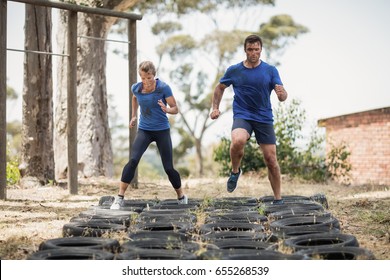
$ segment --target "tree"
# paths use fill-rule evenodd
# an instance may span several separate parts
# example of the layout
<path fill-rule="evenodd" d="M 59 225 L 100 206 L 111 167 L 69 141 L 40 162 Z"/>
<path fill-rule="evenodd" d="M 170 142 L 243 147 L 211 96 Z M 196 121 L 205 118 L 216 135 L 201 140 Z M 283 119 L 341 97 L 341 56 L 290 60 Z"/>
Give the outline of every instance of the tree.
<path fill-rule="evenodd" d="M 179 100 L 180 116 L 175 126 L 181 137 L 182 141 L 175 149 L 177 155 L 183 155 L 190 149 L 194 148 L 196 152 L 198 165 L 197 174 L 202 176 L 204 172 L 203 161 L 203 138 L 207 130 L 217 122 L 210 121 L 209 114 L 213 90 L 219 79 L 225 70 L 232 62 L 238 51 L 243 45 L 244 38 L 251 33 L 257 33 L 265 39 L 265 48 L 270 55 L 276 51 L 280 52 L 286 48 L 289 43 L 300 35 L 309 31 L 303 26 L 295 23 L 289 15 L 273 16 L 268 23 L 259 25 L 257 30 L 247 26 L 243 23 L 251 16 L 249 12 L 253 12 L 258 7 L 264 5 L 274 5 L 276 1 L 222 1 L 218 0 L 210 1 L 197 0 L 193 1 L 172 1 L 161 3 L 157 1 L 149 1 L 140 3 L 137 7 L 143 12 L 152 14 L 157 22 L 152 27 L 152 33 L 160 38 L 160 43 L 156 49 L 159 59 L 159 64 L 162 71 L 168 72 L 172 83 L 179 89 L 177 96 L 184 96 Z M 201 21 L 207 27 L 197 39 L 184 28 L 182 24 L 184 18 L 194 26 L 198 26 Z M 229 26 L 223 26 L 219 23 L 229 16 Z M 224 112 L 230 109 L 230 105 L 225 105 Z M 226 15 L 229 11 L 233 14 Z"/>
<path fill-rule="evenodd" d="M 23 113 L 22 130 L 22 158 L 21 169 L 22 175 L 28 178 L 32 177 L 38 179 L 42 185 L 50 180 L 54 180 L 53 134 L 53 108 L 52 95 L 53 91 L 52 86 L 52 60 L 50 55 L 40 55 L 33 53 L 26 53 L 24 63 Z M 26 5 L 25 30 L 25 49 L 30 50 L 47 52 L 51 52 L 52 48 L 51 41 L 51 8 L 42 7 L 30 5 Z"/>
<path fill-rule="evenodd" d="M 79 13 L 78 18 L 78 31 L 79 38 L 78 45 L 78 83 L 77 87 L 78 99 L 78 141 L 78 157 L 80 172 L 87 177 L 103 175 L 108 176 L 113 176 L 113 155 L 111 145 L 111 137 L 108 120 L 108 111 L 106 81 L 106 49 L 104 41 L 89 39 L 85 37 L 106 38 L 112 26 L 116 22 L 116 18 Z M 55 115 L 55 146 L 56 178 L 66 177 L 67 164 L 66 147 L 67 118 L 66 109 L 67 100 L 66 89 L 66 58 L 59 60 L 58 69 L 58 86 L 57 105 Z M 104 1 L 84 0 L 82 1 L 70 1 L 93 7 L 97 7 L 120 11 L 125 11 L 141 0 L 108 0 Z M 59 51 L 65 54 L 67 31 L 67 18 L 65 10 L 60 12 L 58 36 Z"/>

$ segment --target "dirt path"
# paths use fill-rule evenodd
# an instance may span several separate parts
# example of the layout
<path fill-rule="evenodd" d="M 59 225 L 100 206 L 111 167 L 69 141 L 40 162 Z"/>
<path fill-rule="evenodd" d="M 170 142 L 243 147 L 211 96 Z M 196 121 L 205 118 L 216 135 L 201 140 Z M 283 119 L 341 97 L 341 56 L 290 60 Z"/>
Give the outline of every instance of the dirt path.
<path fill-rule="evenodd" d="M 117 193 L 117 182 L 103 178 L 95 178 L 80 182 L 79 195 L 70 195 L 68 189 L 57 186 L 31 187 L 23 189 L 15 186 L 7 188 L 7 201 L 0 201 L 0 259 L 25 259 L 27 255 L 37 250 L 40 243 L 48 239 L 62 237 L 62 228 L 70 219 L 91 206 L 97 205 L 100 197 L 106 195 L 113 195 Z M 390 260 L 390 187 L 378 186 L 347 187 L 335 185 L 328 185 L 310 184 L 290 181 L 285 177 L 283 189 L 284 195 L 300 195 L 309 196 L 319 193 L 325 194 L 329 204 L 329 211 L 340 221 L 342 232 L 355 235 L 359 242 L 360 246 L 371 250 L 377 259 Z M 183 186 L 190 198 L 209 199 L 232 196 L 236 197 L 241 196 L 259 197 L 272 194 L 267 179 L 242 175 L 240 179 L 240 187 L 232 194 L 228 194 L 225 189 L 225 178 L 195 179 L 189 179 L 183 180 Z M 174 192 L 167 180 L 163 180 L 146 182 L 140 181 L 139 189 L 129 189 L 126 199 L 156 199 L 174 198 Z"/>

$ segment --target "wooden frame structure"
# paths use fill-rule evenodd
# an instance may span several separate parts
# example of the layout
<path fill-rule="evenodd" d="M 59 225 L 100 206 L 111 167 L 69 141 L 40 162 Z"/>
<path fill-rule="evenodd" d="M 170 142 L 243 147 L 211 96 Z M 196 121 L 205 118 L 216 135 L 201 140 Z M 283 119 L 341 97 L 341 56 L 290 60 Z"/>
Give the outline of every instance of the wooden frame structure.
<path fill-rule="evenodd" d="M 136 49 L 137 45 L 136 36 L 136 21 L 142 19 L 142 16 L 138 14 L 121 12 L 100 8 L 96 8 L 60 2 L 44 0 L 0 0 L 0 199 L 5 200 L 7 183 L 6 172 L 6 149 L 7 145 L 6 132 L 6 126 L 7 74 L 7 1 L 19 2 L 38 6 L 42 6 L 66 10 L 68 11 L 68 47 L 67 52 L 68 62 L 67 73 L 68 77 L 67 82 L 67 113 L 68 129 L 67 133 L 68 159 L 68 186 L 71 194 L 78 194 L 78 181 L 77 177 L 78 173 L 77 162 L 77 64 L 77 16 L 78 12 L 106 16 L 128 19 L 128 54 L 129 60 L 128 64 L 129 70 L 129 84 L 134 84 L 137 80 L 137 53 Z M 135 131 L 130 129 L 130 139 L 129 137 L 130 148 L 134 139 Z M 132 99 L 130 93 L 129 98 L 129 121 L 131 117 Z"/>

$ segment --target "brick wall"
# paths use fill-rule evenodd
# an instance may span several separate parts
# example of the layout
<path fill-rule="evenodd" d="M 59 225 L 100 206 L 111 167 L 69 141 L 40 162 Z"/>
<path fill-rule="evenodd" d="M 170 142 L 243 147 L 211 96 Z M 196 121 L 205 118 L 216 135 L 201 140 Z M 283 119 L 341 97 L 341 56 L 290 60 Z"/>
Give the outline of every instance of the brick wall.
<path fill-rule="evenodd" d="M 352 184 L 356 185 L 367 184 L 373 184 L 390 185 L 390 107 L 383 108 L 319 120 L 319 125 L 326 128 L 326 149 L 328 153 L 331 148 L 332 144 L 337 145 L 342 142 L 346 143 L 348 151 L 352 153 L 349 158 L 352 168 L 351 172 L 352 178 Z"/>

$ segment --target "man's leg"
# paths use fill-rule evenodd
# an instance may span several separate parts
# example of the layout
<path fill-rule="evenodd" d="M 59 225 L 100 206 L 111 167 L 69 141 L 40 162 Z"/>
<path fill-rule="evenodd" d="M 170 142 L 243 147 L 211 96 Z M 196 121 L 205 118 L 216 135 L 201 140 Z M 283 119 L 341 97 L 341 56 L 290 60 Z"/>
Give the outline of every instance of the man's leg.
<path fill-rule="evenodd" d="M 276 200 L 280 200 L 281 198 L 281 177 L 280 168 L 277 160 L 276 151 L 276 145 L 272 144 L 260 144 L 260 147 L 263 153 L 264 159 L 268 169 L 268 176 L 274 195 L 274 199 Z"/>
<path fill-rule="evenodd" d="M 241 161 L 244 155 L 244 150 L 246 143 L 250 136 L 246 130 L 242 128 L 235 128 L 231 133 L 230 158 L 231 156 L 232 172 L 234 173 L 238 173 L 241 163 Z"/>

